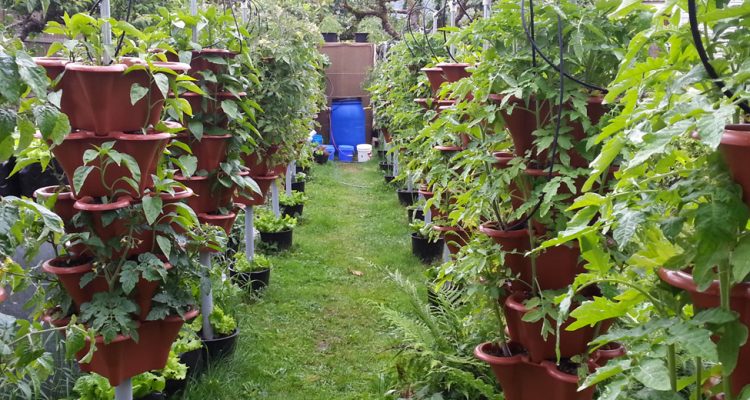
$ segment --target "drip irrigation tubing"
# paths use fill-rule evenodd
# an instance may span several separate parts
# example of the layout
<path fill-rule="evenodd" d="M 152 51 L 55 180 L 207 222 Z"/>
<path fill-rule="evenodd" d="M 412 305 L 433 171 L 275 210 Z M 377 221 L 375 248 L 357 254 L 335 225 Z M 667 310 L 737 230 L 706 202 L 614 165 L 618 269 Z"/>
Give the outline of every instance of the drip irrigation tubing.
<path fill-rule="evenodd" d="M 606 94 L 608 90 L 593 84 L 588 83 L 573 76 L 562 70 L 557 66 L 542 52 L 531 33 L 527 24 L 525 14 L 525 0 L 521 0 L 521 20 L 523 28 L 528 40 L 532 46 L 533 50 L 538 53 L 539 57 L 543 59 L 547 64 L 558 71 L 558 73 L 562 74 L 567 78 L 589 89 L 600 91 Z"/>
<path fill-rule="evenodd" d="M 113 59 L 117 58 L 122 48 L 122 46 L 124 42 L 125 32 L 122 32 L 119 38 L 118 37 L 118 42 L 114 55 Z M 125 21 L 129 23 L 131 16 L 132 10 L 133 0 L 129 0 L 128 3 L 127 11 Z"/>
<path fill-rule="evenodd" d="M 698 25 L 696 0 L 688 0 L 688 11 L 689 21 L 693 42 L 702 64 L 707 73 L 714 83 L 717 88 L 729 99 L 734 99 L 735 95 L 733 91 L 721 80 L 718 74 L 710 62 L 708 55 L 702 41 Z M 742 100 L 738 105 L 745 113 L 750 114 L 750 107 L 746 101 Z"/>

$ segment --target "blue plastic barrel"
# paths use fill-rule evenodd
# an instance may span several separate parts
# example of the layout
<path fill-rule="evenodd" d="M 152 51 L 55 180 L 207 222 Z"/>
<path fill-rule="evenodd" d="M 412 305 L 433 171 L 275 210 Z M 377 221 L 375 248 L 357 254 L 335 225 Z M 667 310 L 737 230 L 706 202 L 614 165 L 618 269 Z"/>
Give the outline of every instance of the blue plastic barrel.
<path fill-rule="evenodd" d="M 344 162 L 352 162 L 354 153 L 354 146 L 344 145 L 340 145 L 338 146 L 339 150 L 339 161 Z"/>
<path fill-rule="evenodd" d="M 365 125 L 365 112 L 363 108 L 361 99 L 337 99 L 332 102 L 331 121 L 332 142 L 338 147 L 344 145 L 356 147 L 357 144 L 366 143 L 365 136 L 366 136 Z"/>
<path fill-rule="evenodd" d="M 316 134 L 312 136 L 311 142 L 319 145 L 323 144 L 323 139 L 322 135 L 318 134 Z"/>
<path fill-rule="evenodd" d="M 336 150 L 334 146 L 332 145 L 325 145 L 326 150 L 329 154 L 329 158 L 328 159 L 329 161 L 333 161 L 334 159 Z"/>

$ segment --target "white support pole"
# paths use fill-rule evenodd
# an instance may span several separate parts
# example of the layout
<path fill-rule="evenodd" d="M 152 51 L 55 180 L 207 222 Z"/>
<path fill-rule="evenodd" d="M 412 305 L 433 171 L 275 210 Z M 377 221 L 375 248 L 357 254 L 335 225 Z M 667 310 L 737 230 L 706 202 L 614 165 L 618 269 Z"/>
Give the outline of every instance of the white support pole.
<path fill-rule="evenodd" d="M 201 303 L 202 325 L 203 338 L 211 341 L 214 337 L 214 333 L 209 321 L 209 317 L 213 310 L 212 285 L 210 279 L 209 271 L 211 267 L 211 252 L 200 252 L 200 263 L 205 269 L 201 282 Z"/>
<path fill-rule="evenodd" d="M 432 222 L 432 216 L 431 207 L 428 207 L 426 211 L 424 213 L 424 220 L 425 224 L 431 224 Z"/>
<path fill-rule="evenodd" d="M 393 176 L 398 176 L 399 172 L 399 165 L 398 148 L 393 154 Z"/>
<path fill-rule="evenodd" d="M 132 382 L 130 378 L 127 378 L 119 385 L 115 387 L 115 400 L 132 400 L 133 398 Z"/>
<path fill-rule="evenodd" d="M 432 34 L 436 34 L 438 29 L 439 19 L 439 13 L 437 10 L 433 12 L 433 19 L 432 30 Z"/>
<path fill-rule="evenodd" d="M 112 54 L 110 54 L 108 49 L 110 49 L 112 45 L 112 38 L 111 25 L 109 22 L 105 22 L 102 27 L 102 43 L 105 47 L 102 61 L 103 65 L 109 65 L 112 61 Z M 111 18 L 110 4 L 110 0 L 103 0 L 100 4 L 100 14 L 101 18 L 107 20 Z"/>
<path fill-rule="evenodd" d="M 449 262 L 451 259 L 451 255 L 450 251 L 448 247 L 447 239 L 443 236 L 444 244 L 443 248 L 442 261 L 445 262 Z"/>
<path fill-rule="evenodd" d="M 190 0 L 190 14 L 194 16 L 198 14 L 198 9 L 197 0 Z M 192 37 L 193 42 L 198 42 L 199 31 L 197 26 L 193 28 Z"/>
<path fill-rule="evenodd" d="M 276 217 L 278 218 L 281 216 L 279 202 L 279 195 L 278 180 L 274 180 L 274 181 L 271 187 L 272 201 L 272 209 Z"/>
<path fill-rule="evenodd" d="M 407 189 L 410 193 L 411 192 L 413 191 L 413 180 L 411 175 L 410 173 L 407 177 L 406 183 L 407 185 Z"/>
<path fill-rule="evenodd" d="M 485 19 L 489 19 L 491 17 L 492 13 L 492 0 L 483 0 L 483 16 Z M 484 50 L 485 50 L 489 49 L 490 45 L 490 44 L 487 40 L 483 45 Z"/>
<path fill-rule="evenodd" d="M 247 206 L 245 209 L 245 253 L 248 261 L 253 261 L 255 254 L 255 248 L 254 225 L 254 211 L 253 206 Z"/>
<path fill-rule="evenodd" d="M 450 7 L 450 17 L 449 26 L 451 27 L 455 27 L 456 23 L 455 18 L 456 20 L 458 5 L 457 0 L 451 0 Z M 452 53 L 455 57 L 455 45 L 451 45 L 450 49 L 451 55 Z"/>
<path fill-rule="evenodd" d="M 242 1 L 242 3 L 240 8 L 241 20 L 243 21 L 243 25 L 247 23 L 249 19 L 249 10 L 248 6 L 247 1 Z"/>
<path fill-rule="evenodd" d="M 287 168 L 285 176 L 285 191 L 287 196 L 291 196 L 292 192 L 292 187 L 293 175 L 295 168 L 295 162 L 293 161 L 287 165 Z"/>

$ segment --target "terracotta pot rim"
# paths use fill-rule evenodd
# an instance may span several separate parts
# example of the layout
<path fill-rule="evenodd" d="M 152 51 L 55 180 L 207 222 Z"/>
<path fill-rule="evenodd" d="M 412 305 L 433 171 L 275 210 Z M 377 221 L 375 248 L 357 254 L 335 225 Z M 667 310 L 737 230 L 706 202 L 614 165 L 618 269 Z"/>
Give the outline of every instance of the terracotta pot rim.
<path fill-rule="evenodd" d="M 497 221 L 491 221 L 481 224 L 479 228 L 480 232 L 490 237 L 495 238 L 515 238 L 528 237 L 529 233 L 527 228 L 512 230 L 509 231 L 500 229 L 497 226 Z"/>
<path fill-rule="evenodd" d="M 181 174 L 174 174 L 174 179 L 178 181 L 199 181 L 208 180 L 210 176 L 202 176 L 194 175 L 190 177 L 186 177 Z"/>
<path fill-rule="evenodd" d="M 492 365 L 515 365 L 529 358 L 524 354 L 518 354 L 507 357 L 501 357 L 490 354 L 488 348 L 496 346 L 494 342 L 485 342 L 475 346 L 474 355 L 480 360 Z"/>
<path fill-rule="evenodd" d="M 178 187 L 174 194 L 171 194 L 167 192 L 163 192 L 159 193 L 159 195 L 163 201 L 176 201 L 186 199 L 193 196 L 195 194 L 191 188 L 187 187 L 181 188 L 183 187 Z"/>
<path fill-rule="evenodd" d="M 515 292 L 506 298 L 505 306 L 515 311 L 522 313 L 526 313 L 532 310 L 528 308 L 523 304 L 523 300 L 526 300 L 530 295 L 529 293 L 520 291 L 522 292 Z"/>
<path fill-rule="evenodd" d="M 5 289 L 2 287 L 0 287 L 0 303 L 4 302 L 7 298 L 7 294 Z"/>
<path fill-rule="evenodd" d="M 45 199 L 49 198 L 56 194 L 58 195 L 58 200 L 71 200 L 75 199 L 71 190 L 68 185 L 53 185 L 40 188 L 34 191 L 33 198 L 38 199 L 38 198 Z M 66 190 L 58 192 L 57 189 L 65 186 Z"/>
<path fill-rule="evenodd" d="M 423 72 L 443 72 L 442 68 L 435 66 L 437 67 L 431 67 L 421 68 L 420 71 Z"/>
<path fill-rule="evenodd" d="M 131 196 L 121 196 L 111 203 L 99 204 L 94 203 L 94 198 L 90 196 L 84 196 L 76 201 L 73 206 L 75 210 L 90 212 L 104 212 L 117 210 L 129 207 L 135 201 Z"/>
<path fill-rule="evenodd" d="M 465 229 L 463 227 L 457 226 L 456 226 L 434 225 L 432 226 L 433 230 L 440 232 L 448 232 L 465 233 Z"/>
<path fill-rule="evenodd" d="M 703 292 L 698 291 L 698 288 L 693 279 L 693 275 L 689 272 L 683 271 L 670 270 L 665 268 L 660 268 L 657 273 L 661 279 L 672 286 L 691 292 L 709 295 L 720 296 L 720 285 L 718 280 L 713 281 L 709 287 Z M 750 283 L 741 283 L 732 287 L 730 295 L 731 297 L 740 298 L 746 298 L 750 299 Z"/>
<path fill-rule="evenodd" d="M 246 97 L 248 93 L 244 92 L 239 92 L 235 95 L 234 93 L 227 91 L 222 92 L 216 93 L 216 97 L 219 98 L 231 98 Z"/>
<path fill-rule="evenodd" d="M 724 145 L 729 145 L 746 147 L 750 147 L 750 124 L 731 124 L 725 126 L 725 130 L 720 143 Z"/>
<path fill-rule="evenodd" d="M 200 336 L 200 340 L 205 343 L 209 342 L 208 343 L 227 339 L 238 336 L 240 332 L 239 327 L 237 327 L 231 334 L 224 336 L 217 336 L 212 339 L 207 339 L 202 337 L 202 335 Z"/>
<path fill-rule="evenodd" d="M 547 176 L 549 171 L 548 169 L 528 168 L 523 172 L 527 175 L 534 177 L 545 177 Z M 552 174 L 553 177 L 556 177 L 562 175 L 560 174 L 562 173 L 553 171 Z"/>
<path fill-rule="evenodd" d="M 65 275 L 78 274 L 82 273 L 87 272 L 93 269 L 92 259 L 85 257 L 79 257 L 79 258 L 88 260 L 85 262 L 74 266 L 66 267 L 59 267 L 52 265 L 55 261 L 67 259 L 76 259 L 72 256 L 61 256 L 51 259 L 47 260 L 43 263 L 42 268 L 45 272 L 56 275 Z"/>
<path fill-rule="evenodd" d="M 32 57 L 33 61 L 38 65 L 44 67 L 63 67 L 67 64 L 71 62 L 71 61 L 64 57 L 58 57 L 54 56 L 50 57 L 44 56 L 39 57 Z"/>
<path fill-rule="evenodd" d="M 256 176 L 250 175 L 253 180 L 258 181 L 258 180 L 265 181 L 273 181 L 277 179 L 278 179 L 279 175 L 264 175 Z"/>
<path fill-rule="evenodd" d="M 65 71 L 70 70 L 78 72 L 97 73 L 124 73 L 127 69 L 129 65 L 122 63 L 113 64 L 105 66 L 94 65 L 90 65 L 79 62 L 70 62 L 65 65 Z"/>
<path fill-rule="evenodd" d="M 235 212 L 230 212 L 229 214 L 225 215 L 216 215 L 205 213 L 198 213 L 197 216 L 199 220 L 214 221 L 222 221 L 232 219 L 237 217 L 235 216 L 237 216 Z"/>
<path fill-rule="evenodd" d="M 217 48 L 203 48 L 199 50 L 192 50 L 191 52 L 194 54 L 212 54 L 229 55 L 233 57 L 237 55 L 238 53 L 225 49 Z"/>
<path fill-rule="evenodd" d="M 443 152 L 456 152 L 464 150 L 464 148 L 459 146 L 448 146 L 439 145 L 432 147 L 436 150 Z"/>
<path fill-rule="evenodd" d="M 542 361 L 540 365 L 546 369 L 548 374 L 558 380 L 569 383 L 578 385 L 579 381 L 578 376 L 569 374 L 558 369 L 556 364 L 550 361 L 544 360 L 546 361 Z"/>
<path fill-rule="evenodd" d="M 98 140 L 105 141 L 109 139 L 127 141 L 150 141 L 163 140 L 171 138 L 172 134 L 161 132 L 154 132 L 153 129 L 149 129 L 151 133 L 143 134 L 136 134 L 121 132 L 110 132 L 106 134 L 99 135 L 92 131 L 81 130 L 69 133 L 65 136 L 64 141 L 83 140 L 88 140 L 94 138 Z"/>

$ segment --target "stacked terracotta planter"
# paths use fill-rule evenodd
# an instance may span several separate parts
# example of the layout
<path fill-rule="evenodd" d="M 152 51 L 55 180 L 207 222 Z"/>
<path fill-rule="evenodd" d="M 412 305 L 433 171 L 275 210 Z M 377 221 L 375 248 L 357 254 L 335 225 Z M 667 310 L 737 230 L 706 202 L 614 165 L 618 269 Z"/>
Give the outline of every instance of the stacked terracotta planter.
<path fill-rule="evenodd" d="M 190 132 L 178 135 L 176 139 L 187 145 L 190 149 L 193 156 L 197 158 L 197 166 L 196 170 L 200 174 L 189 177 L 179 175 L 174 178 L 191 189 L 196 194 L 186 202 L 195 212 L 201 224 L 207 224 L 220 227 L 228 234 L 237 216 L 236 210 L 239 206 L 233 202 L 236 188 L 223 186 L 216 176 L 221 170 L 221 164 L 227 161 L 228 147 L 232 137 L 228 129 L 229 119 L 221 106 L 221 101 L 238 98 L 226 90 L 220 83 L 204 82 L 203 88 L 207 94 L 185 93 L 180 96 L 191 105 L 194 117 L 200 119 L 203 125 L 203 134 L 199 140 Z M 221 49 L 205 49 L 192 52 L 190 75 L 199 80 L 203 79 L 205 73 L 210 73 L 216 76 L 226 73 L 226 63 L 214 63 L 209 60 L 213 58 L 231 59 L 235 57 L 236 53 Z M 230 210 L 225 214 L 221 214 L 219 209 Z M 204 251 L 216 251 L 205 246 Z M 237 96 L 244 97 L 246 93 L 238 93 Z"/>
<path fill-rule="evenodd" d="M 556 366 L 558 343 L 560 361 L 587 354 L 588 344 L 599 334 L 605 334 L 611 323 L 605 322 L 595 327 L 586 327 L 573 331 L 565 330 L 574 320 L 570 318 L 559 327 L 559 337 L 554 333 L 549 333 L 545 338 L 542 334 L 543 321 L 529 322 L 524 320 L 527 315 L 535 310 L 525 306 L 526 301 L 532 298 L 535 291 L 558 290 L 570 287 L 577 275 L 585 272 L 580 259 L 580 250 L 577 245 L 564 245 L 548 248 L 532 256 L 525 255 L 532 250 L 530 226 L 536 236 L 543 235 L 548 228 L 531 217 L 527 224 L 509 223 L 510 227 L 502 226 L 496 222 L 487 222 L 480 227 L 480 231 L 499 245 L 505 253 L 504 265 L 517 279 L 509 283 L 507 297 L 499 299 L 504 313 L 510 342 L 499 348 L 497 344 L 486 343 L 477 347 L 475 353 L 477 357 L 490 364 L 508 400 L 527 400 L 538 399 L 540 395 L 536 389 L 525 386 L 522 382 L 541 388 L 558 388 L 546 390 L 545 398 L 553 400 L 590 400 L 594 392 L 592 388 L 578 392 L 578 378 L 575 371 L 562 370 Z M 547 163 L 546 153 L 535 150 L 532 133 L 537 127 L 529 125 L 535 114 L 518 108 L 513 111 L 513 117 L 504 115 L 515 146 L 515 153 L 494 153 L 495 168 L 503 169 L 512 167 L 514 158 L 532 156 L 539 166 Z M 510 206 L 516 210 L 525 203 L 536 200 L 528 197 L 536 185 L 546 181 L 548 170 L 527 168 L 509 185 Z M 588 363 L 588 367 L 591 371 L 601 365 L 599 353 L 594 353 Z M 520 122 L 513 120 L 522 116 L 530 118 Z M 585 296 L 598 295 L 593 289 L 591 293 L 580 293 Z M 522 134 L 513 131 L 517 128 L 522 129 Z M 560 187 L 561 194 L 568 189 Z"/>
<path fill-rule="evenodd" d="M 60 77 L 59 86 L 62 90 L 61 109 L 68 117 L 73 130 L 52 152 L 70 181 L 77 185 L 71 190 L 54 187 L 42 188 L 35 193 L 36 197 L 44 199 L 57 194 L 54 210 L 64 220 L 69 233 L 84 229 L 110 249 L 109 254 L 95 254 L 95 249 L 82 244 L 68 248 L 69 255 L 44 262 L 43 270 L 56 276 L 73 301 L 76 310 L 93 299 L 96 294 L 113 290 L 101 274 L 81 287 L 83 277 L 94 271 L 94 260 L 105 265 L 135 258 L 147 252 L 163 258 L 155 242 L 155 225 L 148 224 L 139 203 L 146 196 L 151 196 L 152 180 L 171 135 L 150 129 L 142 130 L 143 126 L 155 126 L 161 115 L 163 103 L 161 94 L 144 69 L 125 72 L 128 66 L 141 61 L 133 59 L 125 60 L 126 64 L 115 64 L 107 66 L 92 66 L 48 58 L 38 60 L 52 79 Z M 159 283 L 140 279 L 129 296 L 139 307 L 139 312 L 131 317 L 137 321 L 139 338 L 137 342 L 130 337 L 121 335 L 108 344 L 97 337 L 97 349 L 90 362 L 80 364 L 81 370 L 97 373 L 109 379 L 111 385 L 117 385 L 125 379 L 145 371 L 164 368 L 171 345 L 184 321 L 181 317 L 147 322 L 153 296 L 159 288 Z M 106 145 L 137 162 L 140 174 L 134 174 L 122 163 L 103 163 L 85 154 Z M 148 88 L 150 95 L 131 105 L 130 89 L 135 84 Z M 188 189 L 172 195 L 160 194 L 164 203 L 177 202 L 193 195 Z M 177 63 L 160 63 L 161 67 L 169 68 L 178 73 L 187 73 L 188 65 Z M 71 220 L 79 212 L 88 221 L 86 229 L 73 227 Z M 76 169 L 85 166 L 92 169 L 84 181 L 76 182 Z M 173 268 L 168 262 L 163 261 L 165 270 Z M 79 359 L 88 352 L 84 350 L 78 354 Z"/>

